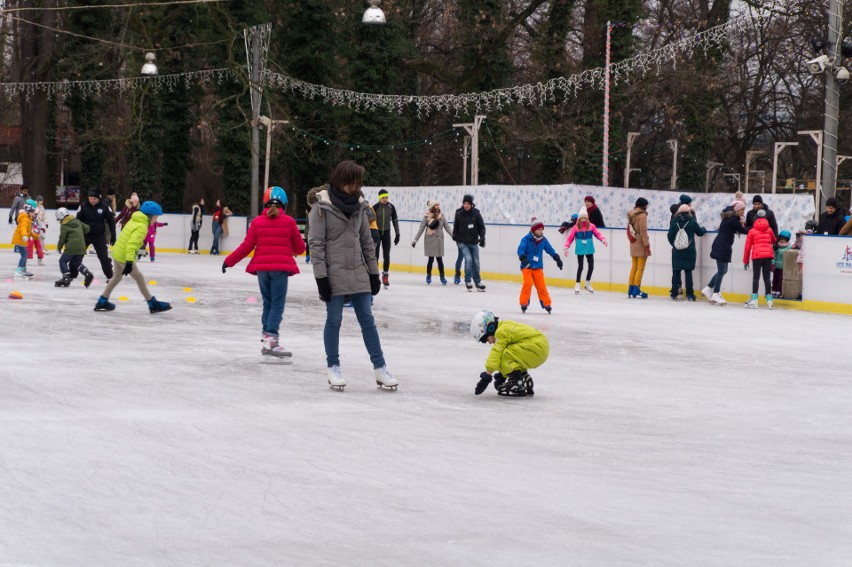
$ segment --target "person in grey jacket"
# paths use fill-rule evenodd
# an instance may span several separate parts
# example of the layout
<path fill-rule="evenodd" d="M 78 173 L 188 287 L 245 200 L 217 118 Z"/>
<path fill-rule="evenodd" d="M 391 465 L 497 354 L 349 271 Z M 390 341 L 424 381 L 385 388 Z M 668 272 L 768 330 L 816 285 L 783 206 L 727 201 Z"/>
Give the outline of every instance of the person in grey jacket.
<path fill-rule="evenodd" d="M 413 248 L 425 230 L 426 234 L 424 241 L 424 255 L 428 257 L 426 283 L 431 285 L 431 277 L 433 261 L 437 259 L 440 280 L 443 286 L 447 284 L 443 263 L 444 249 L 444 231 L 452 237 L 450 228 L 437 200 L 428 200 L 427 205 L 427 211 L 423 218 L 419 229 L 411 243 Z"/>
<path fill-rule="evenodd" d="M 8 222 L 10 225 L 16 223 L 19 211 L 23 208 L 29 198 L 28 187 L 22 184 L 19 194 L 15 196 L 10 207 Z"/>
<path fill-rule="evenodd" d="M 398 216 L 394 205 L 389 202 L 389 195 L 386 189 L 379 190 L 379 200 L 373 207 L 375 214 L 379 240 L 376 243 L 376 250 L 375 254 L 378 262 L 380 249 L 383 250 L 382 282 L 384 286 L 389 287 L 389 273 L 391 241 L 391 224 L 393 227 L 395 235 L 393 241 L 393 245 L 398 245 L 400 238 L 400 231 L 398 221 Z"/>
<path fill-rule="evenodd" d="M 316 201 L 309 213 L 309 244 L 311 251 L 311 262 L 321 301 L 326 303 L 327 316 L 323 336 L 328 368 L 328 382 L 332 388 L 342 390 L 346 384 L 341 372 L 339 352 L 339 337 L 345 298 L 350 299 L 360 325 L 362 336 L 374 367 L 376 381 L 380 388 L 397 389 L 398 381 L 388 370 L 381 347 L 379 335 L 371 309 L 372 295 L 377 295 L 382 288 L 366 209 L 370 206 L 363 197 L 361 191 L 364 168 L 353 161 L 347 160 L 336 165 L 327 188 L 316 193 Z"/>

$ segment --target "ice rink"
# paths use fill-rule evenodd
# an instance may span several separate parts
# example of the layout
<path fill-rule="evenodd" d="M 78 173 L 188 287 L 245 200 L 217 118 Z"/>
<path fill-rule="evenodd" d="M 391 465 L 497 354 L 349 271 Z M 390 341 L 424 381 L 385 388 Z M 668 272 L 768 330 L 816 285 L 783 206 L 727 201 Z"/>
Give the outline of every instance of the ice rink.
<path fill-rule="evenodd" d="M 159 255 L 156 263 L 139 262 L 153 293 L 175 309 L 152 316 L 129 277 L 112 294 L 118 310 L 101 314 L 91 310 L 105 283 L 96 259 L 86 257 L 99 282 L 86 290 L 78 280 L 68 289 L 55 288 L 58 256 L 54 250 L 43 267 L 30 263 L 35 280 L 0 282 L 0 566 L 283 565 L 372 566 L 834 566 L 849 565 L 852 552 L 852 378 L 847 360 L 852 318 L 780 309 L 751 311 L 735 303 L 723 308 L 664 299 L 628 300 L 624 295 L 551 287 L 555 312 L 549 316 L 535 305 L 523 316 L 518 307 L 519 284 L 486 281 L 487 293 L 467 293 L 462 286 L 424 285 L 423 275 L 391 272 L 391 289 L 378 294 L 374 308 L 388 365 L 401 382 L 398 392 L 378 391 L 352 310 L 345 315 L 341 346 L 345 393 L 327 388 L 322 335 L 325 316 L 309 266 L 291 280 L 281 342 L 295 353 L 293 366 L 260 365 L 260 298 L 255 278 L 244 272 L 246 261 L 222 275 L 223 257 Z M 522 400 L 472 394 L 489 349 L 467 336 L 470 317 L 480 308 L 539 327 L 550 337 L 550 360 L 533 372 L 537 395 Z M 0 271 L 12 275 L 17 256 L 3 249 Z M 5 299 L 13 289 L 23 292 L 23 300 Z"/>

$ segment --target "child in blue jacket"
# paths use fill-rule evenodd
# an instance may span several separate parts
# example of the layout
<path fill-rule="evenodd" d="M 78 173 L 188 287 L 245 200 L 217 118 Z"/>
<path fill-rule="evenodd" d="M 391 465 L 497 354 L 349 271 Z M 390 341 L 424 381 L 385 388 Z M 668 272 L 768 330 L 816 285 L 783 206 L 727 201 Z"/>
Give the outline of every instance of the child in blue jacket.
<path fill-rule="evenodd" d="M 531 295 L 531 291 L 534 284 L 541 305 L 549 314 L 552 310 L 551 301 L 544 279 L 543 268 L 543 257 L 545 253 L 552 257 L 560 270 L 563 269 L 563 261 L 552 247 L 547 238 L 543 236 L 544 224 L 533 216 L 529 233 L 523 237 L 518 247 L 517 252 L 520 262 L 520 266 L 523 276 L 523 282 L 520 297 L 520 304 L 522 312 L 526 312 Z"/>

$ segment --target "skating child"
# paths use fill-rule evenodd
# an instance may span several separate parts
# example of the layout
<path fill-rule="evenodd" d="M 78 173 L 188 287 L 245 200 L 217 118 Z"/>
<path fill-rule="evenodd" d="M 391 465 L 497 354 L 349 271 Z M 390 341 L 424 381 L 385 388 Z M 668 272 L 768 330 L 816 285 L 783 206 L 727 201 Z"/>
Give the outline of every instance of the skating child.
<path fill-rule="evenodd" d="M 485 364 L 486 371 L 480 374 L 480 379 L 475 389 L 475 394 L 480 395 L 485 391 L 493 378 L 498 395 L 520 397 L 533 395 L 533 381 L 527 371 L 540 366 L 547 360 L 549 353 L 549 344 L 546 336 L 540 331 L 528 325 L 512 321 L 500 321 L 491 311 L 480 311 L 473 316 L 470 326 L 470 331 L 473 338 L 481 342 L 493 345 Z"/>
<path fill-rule="evenodd" d="M 580 294 L 580 285 L 584 264 L 584 257 L 588 263 L 588 269 L 585 282 L 585 289 L 591 293 L 595 293 L 590 281 L 594 270 L 594 255 L 595 251 L 593 237 L 598 239 L 606 248 L 608 245 L 607 240 L 597 229 L 596 225 L 590 222 L 585 205 L 579 210 L 577 223 L 571 228 L 565 241 L 564 252 L 567 257 L 572 243 L 576 240 L 575 253 L 578 259 L 578 267 L 575 286 L 575 294 Z"/>
<path fill-rule="evenodd" d="M 762 273 L 764 284 L 765 295 L 768 308 L 772 309 L 773 301 L 770 284 L 770 270 L 774 257 L 773 246 L 777 240 L 766 218 L 766 212 L 762 209 L 757 212 L 756 219 L 746 238 L 743 260 L 743 264 L 747 270 L 750 259 L 752 263 L 753 275 L 752 295 L 750 300 L 746 302 L 745 307 L 754 309 L 758 309 L 758 297 L 759 281 Z"/>
<path fill-rule="evenodd" d="M 163 212 L 161 207 L 157 202 L 147 201 L 141 204 L 140 210 L 133 212 L 129 220 L 122 230 L 112 248 L 113 274 L 94 308 L 95 311 L 111 311 L 115 309 L 115 305 L 109 301 L 110 294 L 126 275 L 130 275 L 135 281 L 148 305 L 150 313 L 156 313 L 171 310 L 171 304 L 159 301 L 151 295 L 146 285 L 145 278 L 134 261 L 137 252 L 145 239 L 150 224 L 155 221 Z"/>
<path fill-rule="evenodd" d="M 89 226 L 76 218 L 66 208 L 62 207 L 56 211 L 55 215 L 60 224 L 60 233 L 57 245 L 57 250 L 61 255 L 59 259 L 59 266 L 63 277 L 55 282 L 55 287 L 68 287 L 77 276 L 79 272 L 84 274 L 84 285 L 88 288 L 91 284 L 94 276 L 82 262 L 86 253 L 85 235 L 89 230 Z"/>
<path fill-rule="evenodd" d="M 543 260 L 544 254 L 551 256 L 560 270 L 563 269 L 563 261 L 552 247 L 547 238 L 543 236 L 544 224 L 533 216 L 531 223 L 530 232 L 522 238 L 517 250 L 523 277 L 523 282 L 519 300 L 522 312 L 526 312 L 530 299 L 532 288 L 534 284 L 542 308 L 550 314 L 552 309 L 551 300 L 545 282 L 543 270 Z"/>
<path fill-rule="evenodd" d="M 148 252 L 151 262 L 155 262 L 155 243 L 157 232 L 157 228 L 161 227 L 168 226 L 168 223 L 153 222 L 149 227 L 146 237 L 143 243 L 143 250 L 146 245 L 148 248 Z"/>
<path fill-rule="evenodd" d="M 25 202 L 18 214 L 16 219 L 17 223 L 17 227 L 13 234 L 12 241 L 15 253 L 19 254 L 19 261 L 16 269 L 15 276 L 21 278 L 30 278 L 34 275 L 27 271 L 27 246 L 29 241 L 33 238 L 32 227 L 32 220 L 35 211 L 34 207 Z"/>
<path fill-rule="evenodd" d="M 263 303 L 262 318 L 262 346 L 261 353 L 264 358 L 275 359 L 280 362 L 289 362 L 293 354 L 279 344 L 279 329 L 283 316 L 288 286 L 288 277 L 300 273 L 294 257 L 304 253 L 305 245 L 298 227 L 294 219 L 283 212 L 288 200 L 286 193 L 282 188 L 276 186 L 271 190 L 263 213 L 252 221 L 244 240 L 222 263 L 222 272 L 238 263 L 253 250 L 254 254 L 246 269 L 247 272 L 257 276 Z"/>
<path fill-rule="evenodd" d="M 440 201 L 430 199 L 427 203 L 427 210 L 421 222 L 420 228 L 411 243 L 412 247 L 416 246 L 418 240 L 425 231 L 426 235 L 424 241 L 424 255 L 428 258 L 426 270 L 427 274 L 426 279 L 427 285 L 431 284 L 431 278 L 433 262 L 436 258 L 441 285 L 447 285 L 443 261 L 444 251 L 444 231 L 452 237 L 452 232 L 447 222 L 446 217 L 441 210 Z"/>
<path fill-rule="evenodd" d="M 778 241 L 774 248 L 774 266 L 772 284 L 772 296 L 777 298 L 781 296 L 783 279 L 784 257 L 784 253 L 792 248 L 791 239 L 791 233 L 786 230 L 779 231 Z"/>
<path fill-rule="evenodd" d="M 33 238 L 28 241 L 27 251 L 28 253 L 28 259 L 33 259 L 33 253 L 35 249 L 38 265 L 44 265 L 45 245 L 45 233 L 47 226 L 42 196 L 37 196 L 34 201 L 28 201 L 35 210 L 32 229 L 33 233 Z"/>

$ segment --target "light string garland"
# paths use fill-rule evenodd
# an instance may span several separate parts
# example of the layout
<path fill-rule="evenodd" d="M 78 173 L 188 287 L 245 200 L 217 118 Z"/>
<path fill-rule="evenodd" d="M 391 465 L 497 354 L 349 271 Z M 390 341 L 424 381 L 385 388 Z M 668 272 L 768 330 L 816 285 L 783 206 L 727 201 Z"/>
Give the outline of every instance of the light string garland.
<path fill-rule="evenodd" d="M 381 110 L 401 113 L 413 107 L 421 118 L 437 112 L 452 112 L 456 115 L 500 111 L 505 106 L 516 104 L 541 106 L 576 95 L 585 88 L 604 89 L 607 67 L 601 67 L 535 84 L 527 84 L 481 92 L 439 95 L 392 95 L 365 93 L 313 84 L 266 69 L 261 80 L 264 85 L 301 96 L 309 100 L 319 100 L 335 106 L 344 106 L 360 112 Z M 6 97 L 21 96 L 30 97 L 37 92 L 47 92 L 48 98 L 75 93 L 85 96 L 98 96 L 111 92 L 123 92 L 148 84 L 155 90 L 172 90 L 181 83 L 188 85 L 239 80 L 234 68 L 220 68 L 167 75 L 146 76 L 101 80 L 26 82 L 0 83 L 0 94 Z M 722 46 L 730 33 L 744 30 L 751 21 L 763 22 L 762 17 L 747 17 L 743 16 L 656 49 L 610 65 L 609 70 L 610 79 L 615 86 L 621 81 L 628 82 L 634 74 L 644 76 L 653 71 L 660 72 L 664 64 L 673 63 L 676 69 L 678 55 L 691 56 L 698 48 L 707 51 Z"/>
<path fill-rule="evenodd" d="M 295 127 L 290 127 L 291 131 L 318 142 L 322 142 L 326 145 L 345 148 L 351 151 L 365 151 L 380 152 L 383 150 L 403 150 L 407 151 L 408 149 L 431 145 L 435 142 L 454 137 L 458 138 L 459 134 L 459 130 L 455 128 L 442 131 L 427 139 L 417 139 L 390 145 L 373 145 L 354 142 L 346 142 L 328 139 L 305 130 Z"/>

